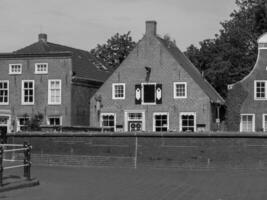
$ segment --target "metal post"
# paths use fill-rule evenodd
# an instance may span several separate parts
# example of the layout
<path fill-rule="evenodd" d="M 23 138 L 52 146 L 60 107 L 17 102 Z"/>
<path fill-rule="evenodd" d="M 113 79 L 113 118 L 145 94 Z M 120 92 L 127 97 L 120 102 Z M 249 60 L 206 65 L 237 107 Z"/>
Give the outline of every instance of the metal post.
<path fill-rule="evenodd" d="M 24 177 L 28 179 L 29 180 L 31 179 L 30 172 L 31 163 L 30 162 L 30 148 L 31 148 L 29 144 L 26 142 L 24 142 L 24 148 L 27 148 L 24 151 L 24 166 L 25 164 L 24 169 Z"/>
<path fill-rule="evenodd" d="M 0 146 L 0 185 L 2 188 L 3 184 L 3 146 Z"/>
<path fill-rule="evenodd" d="M 138 138 L 135 132 L 135 151 L 134 164 L 134 168 L 136 169 L 137 168 L 137 164 L 138 150 Z"/>

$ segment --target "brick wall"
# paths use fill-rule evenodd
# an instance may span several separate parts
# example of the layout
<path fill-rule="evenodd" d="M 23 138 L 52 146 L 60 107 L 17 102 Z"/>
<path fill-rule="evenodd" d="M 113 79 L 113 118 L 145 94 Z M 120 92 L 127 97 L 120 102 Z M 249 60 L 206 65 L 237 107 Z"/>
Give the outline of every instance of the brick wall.
<path fill-rule="evenodd" d="M 0 80 L 9 80 L 9 105 L 0 105 L 0 114 L 7 113 L 11 116 L 11 125 L 15 124 L 17 115 L 20 117 L 27 113 L 30 116 L 39 112 L 43 114 L 45 119 L 43 124 L 46 124 L 46 117 L 50 115 L 63 115 L 63 125 L 65 126 L 70 125 L 71 117 L 70 103 L 71 99 L 71 57 L 28 57 L 24 58 L 1 59 L 0 62 L 1 71 L 0 76 Z M 48 105 L 48 79 L 61 79 L 62 95 L 62 105 Z M 22 105 L 21 100 L 22 80 L 34 80 L 35 88 L 35 96 L 34 105 Z M 48 63 L 48 74 L 35 74 L 35 63 Z M 14 75 L 9 75 L 9 64 L 18 64 L 18 63 L 22 64 L 22 74 Z"/>
<path fill-rule="evenodd" d="M 141 111 L 145 111 L 145 131 L 153 131 L 153 113 L 158 112 L 169 112 L 169 130 L 179 130 L 179 113 L 184 112 L 192 112 L 196 113 L 196 124 L 206 124 L 206 130 L 209 131 L 211 123 L 211 110 L 210 99 L 206 94 L 194 80 L 162 45 L 156 37 L 145 35 L 135 48 L 112 75 L 107 80 L 91 99 L 91 114 L 90 125 L 96 127 L 100 125 L 96 109 L 96 101 L 94 97 L 102 96 L 102 103 L 101 112 L 104 113 L 116 113 L 116 124 L 122 126 L 126 131 L 125 124 L 125 111 L 130 110 Z M 145 66 L 151 67 L 151 71 L 149 83 L 153 83 L 162 84 L 162 104 L 150 105 L 135 105 L 135 85 L 147 82 Z M 187 82 L 187 99 L 174 99 L 173 88 L 173 82 Z M 112 83 L 125 83 L 125 100 L 112 100 Z"/>
<path fill-rule="evenodd" d="M 137 155 L 137 167 L 147 166 L 152 167 L 182 168 L 193 169 L 205 168 L 210 169 L 228 168 L 249 169 L 260 169 L 267 168 L 267 136 L 263 135 L 246 135 L 242 136 L 238 133 L 234 135 L 220 134 L 213 135 L 207 134 L 198 134 L 192 135 L 171 133 L 166 136 L 152 135 L 147 134 L 136 137 L 132 135 L 127 137 L 119 135 L 105 135 L 99 136 L 84 134 L 76 137 L 64 134 L 61 136 L 49 136 L 45 135 L 39 136 L 34 135 L 25 137 L 21 135 L 13 137 L 9 137 L 9 142 L 14 143 L 21 143 L 26 140 L 33 145 L 32 155 L 33 165 L 65 165 L 94 166 L 135 167 L 136 139 L 138 144 Z"/>

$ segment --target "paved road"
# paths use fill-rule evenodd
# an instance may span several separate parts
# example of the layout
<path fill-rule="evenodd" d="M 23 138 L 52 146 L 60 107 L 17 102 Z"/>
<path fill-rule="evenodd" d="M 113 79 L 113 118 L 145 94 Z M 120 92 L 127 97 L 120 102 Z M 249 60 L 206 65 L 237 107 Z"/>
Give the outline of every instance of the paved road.
<path fill-rule="evenodd" d="M 0 199 L 21 200 L 262 200 L 267 199 L 267 171 L 193 171 L 162 169 L 140 169 L 136 170 L 132 169 L 96 168 L 81 168 L 59 167 L 34 167 L 32 175 L 38 177 L 42 185 L 36 187 L 7 192 L 0 194 Z"/>

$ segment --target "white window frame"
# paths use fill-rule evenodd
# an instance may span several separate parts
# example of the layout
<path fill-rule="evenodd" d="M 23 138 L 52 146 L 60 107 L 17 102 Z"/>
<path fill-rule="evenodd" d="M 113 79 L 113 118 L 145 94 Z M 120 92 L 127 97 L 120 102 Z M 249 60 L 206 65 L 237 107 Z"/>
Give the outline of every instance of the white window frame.
<path fill-rule="evenodd" d="M 265 80 L 254 80 L 254 100 L 257 100 L 255 101 L 260 100 L 267 100 L 267 81 Z M 258 82 L 264 82 L 265 84 L 265 97 L 260 98 L 256 96 L 257 90 L 256 86 Z"/>
<path fill-rule="evenodd" d="M 35 74 L 48 74 L 48 63 L 35 63 Z M 45 65 L 46 66 L 45 70 L 46 69 L 45 71 L 38 71 L 38 67 L 41 65 Z"/>
<path fill-rule="evenodd" d="M 24 127 L 24 125 L 21 125 L 19 120 L 22 119 L 20 118 L 26 119 L 26 118 L 30 120 L 32 118 L 28 117 L 26 117 L 20 116 L 22 117 L 18 117 L 16 118 L 17 122 L 17 126 L 16 129 L 17 133 L 19 131 L 21 131 L 21 127 Z"/>
<path fill-rule="evenodd" d="M 9 74 L 22 74 L 22 64 L 18 63 L 16 64 L 9 64 Z M 20 66 L 20 71 L 18 72 L 13 72 L 12 69 L 13 66 Z"/>
<path fill-rule="evenodd" d="M 48 82 L 48 105 L 61 105 L 62 101 L 62 87 L 61 80 L 59 79 L 49 79 Z M 60 101 L 58 102 L 52 102 L 52 98 L 51 87 L 51 83 L 55 81 L 59 81 L 60 93 Z"/>
<path fill-rule="evenodd" d="M 125 93 L 125 87 L 126 89 L 125 83 L 113 83 L 112 86 L 112 99 L 119 100 L 124 100 L 126 95 L 125 96 L 126 91 Z M 123 86 L 123 97 L 116 97 L 115 92 L 115 87 L 117 86 Z"/>
<path fill-rule="evenodd" d="M 22 105 L 34 105 L 35 101 L 35 81 L 33 80 L 22 80 L 21 93 L 21 99 Z M 25 102 L 24 99 L 25 94 L 24 91 L 25 93 L 24 88 L 25 90 L 24 85 L 25 82 L 32 82 L 33 84 L 33 89 L 32 87 L 33 91 L 33 102 Z"/>
<path fill-rule="evenodd" d="M 141 83 L 142 98 L 142 105 L 156 105 L 156 97 L 157 99 L 156 94 L 156 85 L 158 84 L 154 83 Z M 144 102 L 144 85 L 154 85 L 155 87 L 155 92 L 154 90 L 155 95 L 154 93 L 155 96 L 154 103 L 148 103 Z"/>
<path fill-rule="evenodd" d="M 142 121 L 142 131 L 145 131 L 146 129 L 146 125 L 145 121 L 146 123 L 145 116 L 145 111 L 143 110 L 125 110 L 124 121 L 124 128 L 125 132 L 128 132 L 129 131 L 128 122 L 129 121 L 136 121 L 132 119 L 129 119 L 128 114 L 131 113 L 142 113 L 142 119 L 136 120 L 137 121 Z"/>
<path fill-rule="evenodd" d="M 0 127 L 6 127 L 7 129 L 7 133 L 10 133 L 12 129 L 11 122 L 11 115 L 7 114 L 0 114 L 1 117 L 7 117 L 8 118 L 7 123 L 8 124 L 0 124 Z"/>
<path fill-rule="evenodd" d="M 116 132 L 116 113 L 101 113 L 100 116 L 100 127 L 103 128 L 112 128 L 110 127 L 104 127 L 102 126 L 103 122 L 103 120 L 102 116 L 106 115 L 110 115 L 114 117 L 114 132 Z"/>
<path fill-rule="evenodd" d="M 169 112 L 154 112 L 153 115 L 153 132 L 156 132 L 156 128 L 155 123 L 156 121 L 155 116 L 158 115 L 167 115 L 167 132 L 169 129 Z"/>
<path fill-rule="evenodd" d="M 262 117 L 262 123 L 263 131 L 266 132 L 267 131 L 267 127 L 265 127 L 265 116 L 267 116 L 267 114 L 263 114 Z"/>
<path fill-rule="evenodd" d="M 187 98 L 187 82 L 174 82 L 173 85 L 173 95 L 174 99 L 183 99 Z M 177 91 L 177 87 L 178 83 L 180 85 L 184 85 L 185 87 L 185 96 L 177 96 L 176 89 Z"/>
<path fill-rule="evenodd" d="M 182 132 L 182 116 L 185 115 L 193 115 L 194 117 L 194 132 L 196 132 L 196 120 L 197 122 L 196 116 L 196 112 L 180 112 L 179 115 L 179 131 Z"/>
<path fill-rule="evenodd" d="M 7 83 L 7 90 L 8 94 L 7 95 L 7 102 L 0 102 L 0 105 L 9 105 L 9 80 L 0 80 L 0 83 Z M 0 90 L 2 89 L 1 87 Z"/>
<path fill-rule="evenodd" d="M 245 131 L 241 128 L 243 127 L 242 120 L 242 116 L 243 116 L 247 115 L 252 116 L 252 132 L 255 132 L 255 114 L 249 113 L 244 113 L 240 115 L 240 132 L 244 132 Z"/>
<path fill-rule="evenodd" d="M 62 126 L 62 116 L 60 115 L 50 115 L 52 116 L 48 116 L 47 119 L 47 125 L 50 126 L 54 126 L 56 125 L 51 125 L 50 123 L 50 119 L 53 118 L 59 118 L 60 122 L 61 123 L 57 126 Z"/>

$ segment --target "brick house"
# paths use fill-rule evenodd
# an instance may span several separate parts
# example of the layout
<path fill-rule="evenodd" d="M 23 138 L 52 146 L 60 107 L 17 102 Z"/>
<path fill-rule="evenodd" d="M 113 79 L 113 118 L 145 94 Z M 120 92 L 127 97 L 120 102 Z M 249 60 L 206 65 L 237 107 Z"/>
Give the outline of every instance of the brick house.
<path fill-rule="evenodd" d="M 109 70 L 86 51 L 48 42 L 46 34 L 39 34 L 38 41 L 26 47 L 11 53 L 0 53 L 0 125 L 1 129 L 7 129 L 8 132 L 13 131 L 19 131 L 29 119 L 32 116 L 38 113 L 42 114 L 44 118 L 42 124 L 54 126 L 59 125 L 65 126 L 84 125 L 89 126 L 90 108 L 90 98 L 93 94 L 107 78 L 110 74 Z"/>
<path fill-rule="evenodd" d="M 232 85 L 228 85 L 227 112 L 227 122 L 229 130 L 245 132 L 263 131 L 267 131 L 267 32 L 258 38 L 258 55 L 257 60 L 251 72 L 241 80 Z"/>
<path fill-rule="evenodd" d="M 91 99 L 91 115 L 90 122 L 91 126 L 98 126 L 112 129 L 116 131 L 202 131 L 211 131 L 220 107 L 225 101 L 206 80 L 204 80 L 199 72 L 195 67 L 173 43 L 164 40 L 156 34 L 156 21 L 146 21 L 146 33 L 129 55 L 123 62 L 104 83 Z"/>

